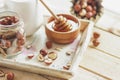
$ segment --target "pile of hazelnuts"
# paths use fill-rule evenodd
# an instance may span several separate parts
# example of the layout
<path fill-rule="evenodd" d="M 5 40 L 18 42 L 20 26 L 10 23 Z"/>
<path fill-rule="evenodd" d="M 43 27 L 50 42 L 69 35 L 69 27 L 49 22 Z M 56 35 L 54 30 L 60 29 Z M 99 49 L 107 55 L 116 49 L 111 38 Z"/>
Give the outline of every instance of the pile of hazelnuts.
<path fill-rule="evenodd" d="M 14 16 L 4 16 L 0 18 L 0 24 L 3 25 L 11 25 L 17 23 L 19 21 L 18 18 L 17 18 Z"/>
<path fill-rule="evenodd" d="M 102 12 L 102 7 L 101 2 L 103 1 L 99 0 L 73 0 L 72 13 L 73 14 L 74 14 L 78 17 L 84 19 L 96 19 L 96 16 L 100 15 L 98 16 L 100 16 Z"/>

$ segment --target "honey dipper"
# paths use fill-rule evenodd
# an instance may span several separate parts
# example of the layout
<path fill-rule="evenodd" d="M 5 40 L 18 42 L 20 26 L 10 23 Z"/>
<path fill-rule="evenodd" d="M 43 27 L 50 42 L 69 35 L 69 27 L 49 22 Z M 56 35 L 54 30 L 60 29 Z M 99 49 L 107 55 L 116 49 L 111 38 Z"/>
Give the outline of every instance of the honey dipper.
<path fill-rule="evenodd" d="M 52 10 L 42 1 L 44 0 L 39 0 L 46 8 L 53 16 L 55 19 L 55 24 L 53 28 L 55 31 L 64 32 L 66 32 L 72 30 L 72 25 L 69 23 L 68 22 L 66 18 L 62 16 L 56 16 Z"/>

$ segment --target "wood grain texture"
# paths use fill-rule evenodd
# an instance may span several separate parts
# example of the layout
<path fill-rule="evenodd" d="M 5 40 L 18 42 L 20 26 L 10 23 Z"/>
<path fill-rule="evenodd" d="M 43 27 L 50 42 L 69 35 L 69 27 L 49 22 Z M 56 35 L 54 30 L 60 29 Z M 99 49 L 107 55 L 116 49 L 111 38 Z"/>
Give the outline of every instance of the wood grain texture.
<path fill-rule="evenodd" d="M 119 14 L 116 13 L 106 9 L 105 8 L 104 12 L 103 16 L 102 16 L 98 22 L 97 22 L 95 26 L 96 26 L 96 27 L 109 32 L 113 33 L 115 35 L 120 36 L 120 23 L 119 22 L 120 18 Z"/>
<path fill-rule="evenodd" d="M 104 52 L 105 53 L 112 56 L 117 58 L 120 59 L 120 47 L 119 43 L 120 41 L 120 37 L 117 36 L 109 33 L 110 32 L 106 32 L 97 28 L 96 29 L 95 27 L 93 32 L 98 32 L 100 34 L 100 38 L 98 40 L 100 41 L 100 45 L 97 47 L 95 48 L 97 49 Z M 90 45 L 91 45 L 91 44 L 90 43 Z"/>
<path fill-rule="evenodd" d="M 93 71 L 103 75 L 111 79 L 116 80 L 120 79 L 120 75 L 119 77 L 120 71 L 120 59 L 118 59 L 109 55 L 99 51 L 95 49 L 89 47 L 86 52 L 86 54 L 80 64 L 82 66 Z"/>

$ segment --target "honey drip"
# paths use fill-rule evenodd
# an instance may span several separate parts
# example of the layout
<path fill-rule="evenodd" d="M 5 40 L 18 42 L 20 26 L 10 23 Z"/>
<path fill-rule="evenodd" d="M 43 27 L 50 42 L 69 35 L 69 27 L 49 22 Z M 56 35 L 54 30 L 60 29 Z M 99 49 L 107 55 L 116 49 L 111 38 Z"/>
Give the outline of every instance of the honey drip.
<path fill-rule="evenodd" d="M 55 20 L 53 28 L 55 31 L 64 32 L 66 32 L 72 30 L 72 26 L 65 17 L 61 16 L 60 17 L 59 15 L 58 20 Z"/>

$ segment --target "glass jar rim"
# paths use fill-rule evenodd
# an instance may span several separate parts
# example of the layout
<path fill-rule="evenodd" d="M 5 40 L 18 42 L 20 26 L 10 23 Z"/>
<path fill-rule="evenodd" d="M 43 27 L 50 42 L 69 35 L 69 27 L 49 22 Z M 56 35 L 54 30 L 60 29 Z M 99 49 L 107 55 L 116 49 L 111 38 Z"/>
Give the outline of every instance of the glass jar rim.
<path fill-rule="evenodd" d="M 1 11 L 0 14 L 0 17 L 7 16 L 12 16 L 9 14 L 12 14 L 13 15 L 19 19 L 18 22 L 15 23 L 11 25 L 4 25 L 0 24 L 0 27 L 8 28 L 12 28 L 13 25 L 13 27 L 19 24 L 22 19 L 21 18 L 19 14 L 13 11 L 9 11 L 11 10 L 7 11 Z M 3 14 L 8 14 L 6 15 L 1 16 Z"/>

